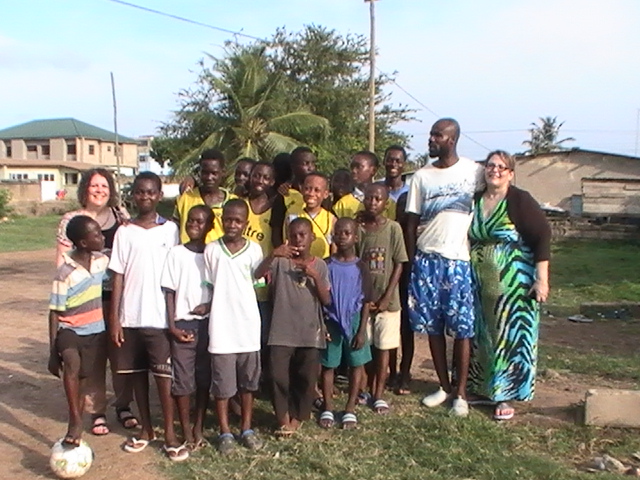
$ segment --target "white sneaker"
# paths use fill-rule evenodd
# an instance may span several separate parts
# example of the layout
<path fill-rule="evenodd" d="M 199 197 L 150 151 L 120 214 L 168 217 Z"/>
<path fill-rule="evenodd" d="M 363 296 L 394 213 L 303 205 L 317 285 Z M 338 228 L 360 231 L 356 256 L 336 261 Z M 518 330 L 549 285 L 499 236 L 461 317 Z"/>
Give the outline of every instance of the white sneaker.
<path fill-rule="evenodd" d="M 438 406 L 445 402 L 449 399 L 450 395 L 445 392 L 441 387 L 439 390 L 432 394 L 426 396 L 422 399 L 421 403 L 425 406 L 430 408 Z"/>
<path fill-rule="evenodd" d="M 452 407 L 449 412 L 450 416 L 465 417 L 469 414 L 469 407 L 468 403 L 465 399 L 457 397 L 453 401 Z"/>

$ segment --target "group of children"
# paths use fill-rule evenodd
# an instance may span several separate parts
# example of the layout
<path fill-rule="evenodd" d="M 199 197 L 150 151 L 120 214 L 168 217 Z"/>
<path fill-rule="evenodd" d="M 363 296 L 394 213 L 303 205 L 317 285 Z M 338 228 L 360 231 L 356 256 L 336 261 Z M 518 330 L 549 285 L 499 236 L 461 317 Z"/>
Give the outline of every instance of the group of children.
<path fill-rule="evenodd" d="M 333 382 L 335 370 L 345 363 L 349 368 L 349 395 L 341 422 L 344 429 L 357 426 L 356 403 L 367 403 L 380 415 L 390 411 L 384 397 L 391 355 L 400 345 L 401 317 L 399 283 L 407 257 L 401 226 L 396 222 L 396 200 L 405 190 L 397 164 L 385 183 L 373 183 L 379 159 L 370 151 L 354 154 L 351 163 L 353 185 L 341 170 L 331 180 L 315 170 L 315 156 L 309 148 L 299 147 L 287 157 L 268 162 L 243 159 L 237 163 L 234 192 L 220 187 L 226 163 L 219 151 L 205 151 L 199 162 L 198 182 L 177 199 L 173 222 L 156 213 L 163 191 L 160 178 L 146 171 L 134 179 L 132 194 L 137 216 L 117 230 L 110 260 L 100 253 L 104 245 L 99 225 L 88 216 L 76 216 L 70 221 L 66 232 L 74 247 L 56 274 L 51 299 L 50 329 L 51 349 L 49 370 L 57 376 L 62 370 L 70 415 L 65 444 L 78 445 L 82 429 L 83 384 L 96 349 L 106 348 L 106 334 L 117 347 L 117 374 L 131 376 L 140 418 L 141 432 L 124 443 L 125 452 L 142 452 L 155 437 L 150 415 L 148 372 L 154 376 L 164 420 L 164 451 L 172 461 L 186 460 L 191 452 L 205 445 L 203 426 L 210 397 L 214 397 L 220 433 L 217 442 L 220 453 L 228 454 L 240 443 L 253 450 L 263 445 L 251 426 L 254 395 L 261 388 L 271 395 L 277 424 L 276 436 L 291 437 L 310 416 L 321 378 L 320 427 L 334 426 Z M 100 298 L 101 280 L 108 268 L 113 276 L 110 318 L 103 319 Z M 233 435 L 229 422 L 229 407 L 239 405 L 240 435 Z M 184 442 L 180 442 L 173 426 L 176 405 Z M 195 418 L 191 425 L 190 400 L 195 394 Z M 403 148 L 394 146 L 385 153 L 398 152 L 405 156 Z"/>

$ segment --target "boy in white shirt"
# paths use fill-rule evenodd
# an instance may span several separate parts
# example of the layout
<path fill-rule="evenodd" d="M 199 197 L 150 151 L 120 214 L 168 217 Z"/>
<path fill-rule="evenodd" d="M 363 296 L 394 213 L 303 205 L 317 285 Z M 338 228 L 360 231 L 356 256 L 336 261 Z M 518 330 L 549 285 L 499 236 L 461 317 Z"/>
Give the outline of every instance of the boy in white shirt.
<path fill-rule="evenodd" d="M 183 245 L 174 246 L 169 252 L 162 275 L 161 282 L 165 296 L 170 337 L 173 375 L 172 394 L 175 399 L 186 445 L 174 448 L 168 447 L 167 452 L 174 451 L 175 455 L 172 460 L 187 459 L 189 451 L 195 451 L 204 445 L 203 424 L 209 398 L 209 390 L 211 381 L 210 362 L 208 351 L 208 322 L 211 298 L 210 290 L 205 283 L 205 264 L 204 260 L 205 238 L 213 226 L 214 216 L 210 208 L 205 205 L 196 205 L 189 210 L 187 217 L 185 228 L 189 241 Z M 190 421 L 190 396 L 196 394 L 195 410 L 196 414 L 192 431 Z"/>
<path fill-rule="evenodd" d="M 179 447 L 173 425 L 173 400 L 171 396 L 171 377 L 170 347 L 165 304 L 161 288 L 161 275 L 169 249 L 179 243 L 179 231 L 176 224 L 165 219 L 155 211 L 162 196 L 162 182 L 158 176 L 150 172 L 144 172 L 135 177 L 132 192 L 138 215 L 130 223 L 119 228 L 116 233 L 109 268 L 114 272 L 109 331 L 112 340 L 118 348 L 116 355 L 117 373 L 133 375 L 132 381 L 142 429 L 138 437 L 129 438 L 122 449 L 130 453 L 138 453 L 145 449 L 155 436 L 151 422 L 149 403 L 148 370 L 155 378 L 163 413 L 165 432 L 165 448 Z M 176 456 L 168 451 L 170 458 Z"/>
<path fill-rule="evenodd" d="M 213 289 L 209 329 L 209 351 L 211 355 L 212 393 L 215 398 L 220 430 L 218 448 L 221 454 L 229 454 L 235 447 L 235 440 L 229 425 L 229 399 L 239 393 L 241 404 L 241 443 L 251 449 L 259 449 L 263 444 L 251 428 L 253 404 L 253 393 L 258 390 L 260 377 L 260 344 L 261 320 L 254 288 L 254 272 L 261 263 L 263 256 L 261 247 L 256 243 L 242 237 L 248 222 L 248 205 L 243 200 L 233 199 L 226 203 L 222 213 L 223 237 L 207 245 L 205 249 L 205 278 Z"/>

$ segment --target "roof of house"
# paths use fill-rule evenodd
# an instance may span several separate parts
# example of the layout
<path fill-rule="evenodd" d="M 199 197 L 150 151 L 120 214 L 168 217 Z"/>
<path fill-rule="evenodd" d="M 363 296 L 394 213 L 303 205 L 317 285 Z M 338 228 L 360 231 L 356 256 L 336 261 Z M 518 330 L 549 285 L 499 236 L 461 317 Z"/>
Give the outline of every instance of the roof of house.
<path fill-rule="evenodd" d="M 516 154 L 515 156 L 520 160 L 545 157 L 556 156 L 569 156 L 578 154 L 583 153 L 596 155 L 600 155 L 608 157 L 615 157 L 627 159 L 640 160 L 640 157 L 632 155 L 628 155 L 584 149 L 576 147 L 569 149 L 537 154 L 534 155 L 530 154 L 526 155 Z"/>
<path fill-rule="evenodd" d="M 0 140 L 23 139 L 78 138 L 86 138 L 106 141 L 115 142 L 115 133 L 86 123 L 73 118 L 62 118 L 60 119 L 51 119 L 35 120 L 0 130 Z M 134 139 L 126 136 L 118 135 L 118 141 L 121 143 L 137 143 Z"/>
<path fill-rule="evenodd" d="M 60 162 L 44 160 L 24 160 L 4 159 L 0 159 L 0 166 L 27 168 L 65 168 L 80 171 L 85 171 L 97 167 L 97 165 L 87 163 L 72 161 L 58 161 Z"/>

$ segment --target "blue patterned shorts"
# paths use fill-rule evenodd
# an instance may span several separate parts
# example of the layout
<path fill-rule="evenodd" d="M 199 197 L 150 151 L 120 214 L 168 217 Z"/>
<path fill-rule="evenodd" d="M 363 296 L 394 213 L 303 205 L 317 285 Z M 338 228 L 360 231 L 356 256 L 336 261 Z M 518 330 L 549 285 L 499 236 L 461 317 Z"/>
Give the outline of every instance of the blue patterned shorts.
<path fill-rule="evenodd" d="M 417 332 L 432 335 L 444 335 L 445 331 L 457 339 L 471 338 L 474 336 L 474 300 L 470 262 L 457 260 L 449 260 L 436 253 L 426 253 L 417 251 L 412 268 L 409 289 L 409 317 L 412 329 Z"/>

